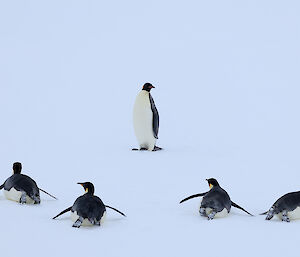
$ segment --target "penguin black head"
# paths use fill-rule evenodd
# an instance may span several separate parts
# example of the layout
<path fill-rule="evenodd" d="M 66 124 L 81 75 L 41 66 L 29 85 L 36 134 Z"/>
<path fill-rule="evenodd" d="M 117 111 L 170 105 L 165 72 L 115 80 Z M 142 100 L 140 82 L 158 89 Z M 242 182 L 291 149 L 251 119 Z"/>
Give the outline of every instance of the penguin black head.
<path fill-rule="evenodd" d="M 219 184 L 217 180 L 213 178 L 209 178 L 211 179 L 206 179 L 209 185 L 209 187 L 210 189 L 215 186 L 219 186 Z"/>
<path fill-rule="evenodd" d="M 142 89 L 143 90 L 147 90 L 145 91 L 151 92 L 149 91 L 153 88 L 156 88 L 150 83 L 145 83 Z"/>
<path fill-rule="evenodd" d="M 22 164 L 19 162 L 15 162 L 13 165 L 13 173 L 16 174 L 20 174 L 22 169 Z"/>
<path fill-rule="evenodd" d="M 82 185 L 84 189 L 87 194 L 94 195 L 94 185 L 90 182 L 86 182 L 82 183 L 76 183 Z"/>

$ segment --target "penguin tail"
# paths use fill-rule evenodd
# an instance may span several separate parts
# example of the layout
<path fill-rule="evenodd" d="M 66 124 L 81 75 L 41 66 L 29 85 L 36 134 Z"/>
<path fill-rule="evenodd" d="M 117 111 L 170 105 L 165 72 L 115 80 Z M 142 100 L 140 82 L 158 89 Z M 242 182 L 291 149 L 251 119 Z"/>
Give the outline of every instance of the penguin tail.
<path fill-rule="evenodd" d="M 0 190 L 4 188 L 4 184 L 3 183 L 0 187 Z"/>
<path fill-rule="evenodd" d="M 64 210 L 54 217 L 51 219 L 55 219 L 61 215 L 69 211 L 71 211 L 72 207 L 70 207 Z"/>
<path fill-rule="evenodd" d="M 204 196 L 207 192 L 203 193 L 201 193 L 193 195 L 190 196 L 180 201 L 180 203 L 182 203 L 193 198 L 200 197 Z"/>
<path fill-rule="evenodd" d="M 117 212 L 123 216 L 126 217 L 126 215 L 120 211 L 115 208 L 111 207 L 112 206 L 105 205 L 106 208 L 109 208 Z"/>
<path fill-rule="evenodd" d="M 269 212 L 267 211 L 265 212 L 258 214 L 260 215 L 265 215 Z"/>
<path fill-rule="evenodd" d="M 44 190 L 40 188 L 39 189 L 40 191 L 48 195 L 56 200 L 59 200 L 57 198 Z"/>
<path fill-rule="evenodd" d="M 235 203 L 231 201 L 232 206 L 241 210 L 245 212 L 251 216 L 255 216 L 253 215 L 240 206 Z"/>

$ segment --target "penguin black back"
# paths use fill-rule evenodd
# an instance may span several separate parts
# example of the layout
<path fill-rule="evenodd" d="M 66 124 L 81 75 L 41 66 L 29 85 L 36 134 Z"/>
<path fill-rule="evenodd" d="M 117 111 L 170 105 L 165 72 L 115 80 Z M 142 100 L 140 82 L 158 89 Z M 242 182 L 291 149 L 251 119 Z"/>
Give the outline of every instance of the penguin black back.
<path fill-rule="evenodd" d="M 101 218 L 106 210 L 105 206 L 100 198 L 94 195 L 94 186 L 92 183 L 88 182 L 83 182 L 85 183 L 77 183 L 81 185 L 82 185 L 86 193 L 83 195 L 77 198 L 72 207 L 72 211 L 77 213 L 77 215 L 85 219 L 100 221 Z"/>
<path fill-rule="evenodd" d="M 213 178 L 209 178 L 211 179 L 207 179 L 208 185 L 209 183 L 210 190 L 203 198 L 202 202 L 201 203 L 201 207 L 206 208 L 211 208 L 218 212 L 222 211 L 225 207 L 227 210 L 229 214 L 231 207 L 231 201 L 229 196 L 227 192 L 222 188 L 220 186 L 217 180 Z"/>
<path fill-rule="evenodd" d="M 282 212 L 283 210 L 292 211 L 298 207 L 300 206 L 300 191 L 296 191 L 298 192 L 294 192 L 288 193 L 279 198 L 274 204 L 273 206 L 277 207 L 276 208 L 276 213 Z"/>
<path fill-rule="evenodd" d="M 8 178 L 4 184 L 4 190 L 10 191 L 13 187 L 14 188 L 18 191 L 22 191 L 26 192 L 26 194 L 32 198 L 33 196 L 38 197 L 39 197 L 39 190 L 37 185 L 35 181 L 28 176 L 23 174 L 14 174 L 9 178 Z"/>

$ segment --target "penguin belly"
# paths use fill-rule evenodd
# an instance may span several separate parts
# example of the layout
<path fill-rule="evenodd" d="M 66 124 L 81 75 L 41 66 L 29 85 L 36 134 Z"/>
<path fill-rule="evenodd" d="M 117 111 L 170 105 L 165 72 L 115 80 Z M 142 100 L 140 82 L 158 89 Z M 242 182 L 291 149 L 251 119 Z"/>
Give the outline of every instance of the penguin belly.
<path fill-rule="evenodd" d="M 287 213 L 288 218 L 291 220 L 293 220 L 300 219 L 300 207 L 297 207 L 296 209 Z M 280 220 L 282 220 L 282 213 L 280 213 L 278 214 L 277 215 Z"/>
<path fill-rule="evenodd" d="M 17 190 L 16 189 L 12 187 L 8 192 L 8 190 L 4 190 L 4 194 L 7 199 L 10 200 L 18 202 L 20 202 L 20 199 L 22 195 L 22 192 Z M 27 195 L 26 196 L 26 204 L 34 204 L 34 200 Z"/>
<path fill-rule="evenodd" d="M 156 141 L 156 138 L 154 137 L 153 130 L 153 113 L 151 107 L 149 96 L 149 92 L 143 90 L 137 95 L 135 103 L 133 113 L 133 121 L 135 134 L 139 144 L 141 148 L 147 148 L 150 152 L 154 149 Z"/>
<path fill-rule="evenodd" d="M 80 216 L 78 216 L 76 211 L 74 212 L 71 211 L 71 220 L 74 222 L 76 222 L 79 217 Z M 81 225 L 82 226 L 91 226 L 93 225 L 87 218 L 85 219 L 84 219 Z M 103 215 L 100 220 L 100 221 L 101 226 L 104 221 L 105 220 L 106 212 L 104 212 Z"/>
<path fill-rule="evenodd" d="M 217 212 L 215 216 L 215 218 L 222 218 L 228 215 L 228 212 L 226 208 L 224 208 L 221 212 Z M 212 211 L 212 209 L 210 208 L 206 208 L 206 214 L 209 215 Z"/>

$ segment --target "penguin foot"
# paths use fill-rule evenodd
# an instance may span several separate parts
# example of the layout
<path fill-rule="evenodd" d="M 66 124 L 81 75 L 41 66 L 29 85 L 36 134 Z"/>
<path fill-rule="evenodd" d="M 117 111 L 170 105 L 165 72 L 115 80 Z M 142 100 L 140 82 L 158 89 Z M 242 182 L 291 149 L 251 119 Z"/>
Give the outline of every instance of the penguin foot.
<path fill-rule="evenodd" d="M 31 198 L 34 200 L 34 204 L 40 204 L 41 200 L 40 202 L 40 197 L 35 196 Z"/>
<path fill-rule="evenodd" d="M 207 217 L 206 210 L 206 208 L 200 207 L 199 212 L 201 216 L 206 217 Z"/>
<path fill-rule="evenodd" d="M 270 220 L 274 217 L 271 215 L 267 215 L 265 219 L 266 220 Z"/>
<path fill-rule="evenodd" d="M 208 220 L 213 220 L 216 214 L 216 211 L 212 211 L 211 213 L 207 215 Z"/>
<path fill-rule="evenodd" d="M 83 218 L 81 217 L 79 217 L 76 221 L 72 226 L 72 227 L 79 228 L 80 228 L 81 224 L 82 226 Z"/>
<path fill-rule="evenodd" d="M 271 207 L 267 214 L 266 218 L 264 219 L 268 220 L 271 220 L 273 218 L 275 210 L 274 207 Z"/>
<path fill-rule="evenodd" d="M 26 193 L 24 192 L 23 191 L 19 201 L 21 205 L 22 204 L 26 204 Z"/>
<path fill-rule="evenodd" d="M 163 150 L 163 148 L 157 146 L 156 145 L 152 151 L 156 151 Z"/>
<path fill-rule="evenodd" d="M 89 222 L 94 225 L 100 226 L 100 221 L 98 221 L 95 219 L 90 219 L 89 217 Z"/>
<path fill-rule="evenodd" d="M 139 149 L 137 148 L 132 148 L 132 151 L 147 151 L 148 149 L 143 147 Z"/>
<path fill-rule="evenodd" d="M 288 216 L 287 217 L 287 212 L 285 209 L 282 213 L 282 221 L 286 222 L 290 222 L 290 220 Z"/>

